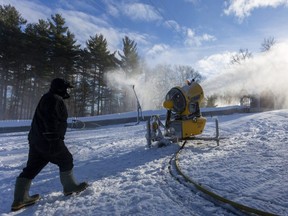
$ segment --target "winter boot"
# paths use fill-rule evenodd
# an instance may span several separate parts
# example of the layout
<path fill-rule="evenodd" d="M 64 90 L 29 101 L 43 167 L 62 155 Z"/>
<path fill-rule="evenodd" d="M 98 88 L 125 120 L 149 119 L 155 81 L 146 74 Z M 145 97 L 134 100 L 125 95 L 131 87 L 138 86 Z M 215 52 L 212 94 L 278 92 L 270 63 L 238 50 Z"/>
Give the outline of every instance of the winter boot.
<path fill-rule="evenodd" d="M 35 204 L 40 198 L 39 194 L 36 194 L 32 196 L 29 196 L 29 191 L 31 184 L 32 179 L 23 178 L 19 178 L 19 176 L 16 180 L 15 188 L 14 193 L 14 199 L 13 203 L 11 207 L 11 211 L 16 211 L 21 209 L 27 206 Z"/>
<path fill-rule="evenodd" d="M 73 170 L 69 170 L 71 171 L 60 172 L 60 180 L 63 187 L 63 191 L 65 196 L 71 195 L 73 193 L 78 193 L 84 190 L 88 187 L 88 184 L 85 182 L 83 182 L 79 184 L 77 184 L 74 178 L 73 174 Z"/>

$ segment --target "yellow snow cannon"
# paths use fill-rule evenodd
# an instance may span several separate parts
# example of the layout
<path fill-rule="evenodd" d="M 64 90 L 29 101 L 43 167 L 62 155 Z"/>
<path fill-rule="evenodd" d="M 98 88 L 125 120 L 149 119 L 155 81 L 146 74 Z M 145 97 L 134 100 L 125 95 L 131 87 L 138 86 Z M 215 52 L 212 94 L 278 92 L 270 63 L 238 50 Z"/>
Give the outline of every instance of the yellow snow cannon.
<path fill-rule="evenodd" d="M 175 87 L 170 90 L 167 94 L 163 103 L 164 108 L 168 110 L 167 111 L 165 126 L 169 131 L 169 128 L 171 132 L 174 131 L 174 135 L 179 139 L 184 139 L 193 136 L 201 134 L 203 131 L 207 120 L 203 116 L 202 118 L 199 105 L 204 97 L 204 93 L 202 88 L 197 82 L 192 82 L 182 87 Z"/>
<path fill-rule="evenodd" d="M 194 139 L 196 135 L 202 134 L 206 124 L 206 118 L 202 117 L 200 110 L 200 104 L 204 97 L 204 93 L 202 87 L 196 82 L 193 80 L 181 87 L 177 86 L 172 88 L 166 95 L 165 100 L 163 103 L 163 107 L 167 110 L 165 124 L 162 123 L 159 116 L 153 116 L 148 120 L 147 125 L 147 132 L 146 137 L 148 146 L 151 147 L 153 141 L 157 141 L 159 146 L 166 145 L 171 142 L 176 142 L 185 140 Z M 216 127 L 217 131 L 216 135 L 218 136 L 218 121 Z M 161 131 L 161 128 L 164 128 L 164 132 Z"/>

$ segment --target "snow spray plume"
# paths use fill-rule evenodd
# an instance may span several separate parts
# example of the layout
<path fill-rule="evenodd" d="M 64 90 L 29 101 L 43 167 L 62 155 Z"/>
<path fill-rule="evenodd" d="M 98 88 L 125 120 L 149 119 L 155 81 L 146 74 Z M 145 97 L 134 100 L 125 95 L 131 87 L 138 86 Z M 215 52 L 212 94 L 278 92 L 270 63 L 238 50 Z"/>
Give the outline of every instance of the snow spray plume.
<path fill-rule="evenodd" d="M 133 76 L 128 77 L 123 70 L 117 70 L 111 71 L 106 74 L 106 78 L 108 85 L 111 89 L 125 91 L 125 101 L 128 97 L 129 104 L 133 103 L 136 111 L 137 104 L 135 104 L 136 100 L 133 90 L 133 85 L 135 86 L 135 90 L 139 99 L 140 104 L 143 110 L 156 109 L 164 109 L 162 105 L 163 102 L 167 93 L 172 87 L 185 85 L 186 76 L 185 71 L 179 71 L 170 65 L 158 65 L 152 68 L 144 67 L 146 68 L 141 68 L 143 72 Z"/>
<path fill-rule="evenodd" d="M 216 95 L 232 94 L 236 96 L 251 95 L 255 94 L 258 95 L 266 91 L 270 91 L 274 94 L 276 101 L 276 108 L 288 108 L 288 83 L 287 85 L 288 77 L 288 42 L 284 42 L 280 43 L 276 43 L 269 51 L 260 53 L 252 58 L 247 60 L 239 65 L 233 65 L 220 74 L 212 77 L 203 82 L 202 85 L 204 89 L 205 95 L 211 95 L 218 94 Z"/>
<path fill-rule="evenodd" d="M 145 78 L 143 74 L 138 74 L 133 76 L 127 77 L 127 76 L 123 70 L 115 70 L 107 73 L 106 78 L 109 88 L 116 90 L 121 90 L 119 91 L 125 92 L 125 100 L 130 104 L 133 106 L 131 111 L 133 111 L 137 109 L 137 105 L 135 95 L 133 91 L 133 85 L 136 92 L 141 106 L 143 110 L 148 108 L 150 107 L 148 98 L 150 93 L 149 89 L 149 84 L 145 83 Z"/>

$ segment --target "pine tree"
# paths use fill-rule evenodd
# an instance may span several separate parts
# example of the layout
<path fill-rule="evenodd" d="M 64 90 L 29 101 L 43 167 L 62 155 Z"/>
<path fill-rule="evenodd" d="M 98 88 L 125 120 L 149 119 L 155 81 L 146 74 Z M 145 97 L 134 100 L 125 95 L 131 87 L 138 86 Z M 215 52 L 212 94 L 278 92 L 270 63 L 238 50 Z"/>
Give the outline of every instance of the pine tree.
<path fill-rule="evenodd" d="M 39 99 L 44 92 L 47 91 L 47 85 L 44 85 L 49 82 L 50 78 L 51 67 L 49 61 L 49 51 L 51 47 L 51 41 L 49 37 L 49 22 L 41 19 L 35 24 L 28 24 L 25 29 L 26 41 L 25 39 L 26 45 L 25 53 L 26 59 L 27 69 L 26 71 L 27 77 L 26 81 L 27 85 L 25 97 L 25 102 L 27 107 L 27 111 L 26 118 L 30 118 L 33 114 Z"/>
<path fill-rule="evenodd" d="M 49 20 L 50 28 L 50 38 L 52 46 L 49 54 L 50 59 L 50 63 L 52 67 L 52 75 L 55 77 L 62 77 L 67 79 L 71 78 L 72 73 L 73 75 L 75 65 L 78 57 L 79 57 L 79 51 L 80 45 L 76 45 L 75 36 L 69 30 L 65 25 L 65 19 L 59 14 L 50 16 L 52 20 Z"/>
<path fill-rule="evenodd" d="M 9 115 L 12 115 L 17 112 L 20 97 L 16 94 L 21 90 L 21 88 L 19 80 L 23 71 L 21 67 L 23 56 L 23 34 L 21 31 L 21 27 L 26 24 L 27 21 L 23 18 L 21 16 L 15 8 L 10 5 L 6 6 L 0 6 L 0 72 L 0 114 L 1 118 L 9 118 Z"/>
<path fill-rule="evenodd" d="M 123 44 L 123 48 L 122 53 L 118 51 L 118 55 L 121 57 L 119 63 L 121 68 L 125 73 L 126 78 L 132 78 L 142 73 L 142 70 L 140 66 L 140 58 L 137 51 L 137 43 L 129 38 L 130 37 L 126 36 L 122 39 Z M 120 90 L 120 100 L 123 101 L 123 106 L 124 110 L 122 111 L 131 111 L 135 109 L 135 106 L 137 106 L 136 102 L 134 98 L 133 99 L 130 97 L 134 97 L 132 90 L 132 89 L 127 86 L 122 86 Z"/>
<path fill-rule="evenodd" d="M 138 74 L 140 73 L 139 69 L 140 63 L 140 58 L 137 51 L 137 43 L 129 38 L 130 37 L 126 36 L 122 39 L 123 45 L 123 53 L 122 55 L 119 51 L 118 54 L 121 56 L 120 63 L 121 68 L 125 71 L 126 75 L 129 77 L 133 75 Z"/>
<path fill-rule="evenodd" d="M 108 49 L 108 45 L 106 40 L 102 34 L 98 35 L 96 34 L 94 37 L 90 36 L 90 39 L 86 43 L 89 54 L 90 68 L 90 73 L 91 96 L 91 101 L 90 99 L 91 107 L 91 115 L 97 115 L 102 114 L 103 109 L 105 105 L 105 100 L 107 88 L 104 78 L 104 74 L 110 69 L 115 66 L 115 57 L 113 52 L 112 55 Z M 96 114 L 95 111 L 95 104 L 97 105 L 96 110 Z"/>

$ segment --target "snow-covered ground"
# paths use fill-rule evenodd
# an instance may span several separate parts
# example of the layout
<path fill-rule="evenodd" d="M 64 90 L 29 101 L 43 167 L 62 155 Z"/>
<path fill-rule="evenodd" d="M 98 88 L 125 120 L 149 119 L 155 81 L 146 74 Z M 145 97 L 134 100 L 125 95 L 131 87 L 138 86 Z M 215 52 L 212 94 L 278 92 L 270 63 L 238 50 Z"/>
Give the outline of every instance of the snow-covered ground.
<path fill-rule="evenodd" d="M 174 144 L 161 148 L 147 148 L 145 134 L 145 121 L 138 125 L 127 127 L 120 125 L 107 126 L 86 130 L 68 130 L 66 137 L 66 144 L 74 156 L 74 170 L 76 178 L 80 181 L 88 181 L 90 186 L 87 190 L 78 195 L 63 197 L 57 166 L 50 164 L 35 178 L 31 187 L 30 194 L 40 193 L 42 198 L 37 204 L 17 212 L 11 213 L 10 208 L 13 199 L 13 195 L 15 179 L 26 163 L 28 150 L 27 137 L 27 132 L 9 133 L 0 134 L 0 211 L 1 215 L 130 215 L 236 215 L 237 212 L 224 208 L 226 205 L 218 205 L 196 190 L 192 190 L 174 179 L 169 172 L 169 162 L 174 153 L 179 149 L 179 145 Z M 221 136 L 226 138 L 220 141 L 219 147 L 216 142 L 192 141 L 188 142 L 179 156 L 179 164 L 184 173 L 210 190 L 220 195 L 253 208 L 283 216 L 288 215 L 288 110 L 280 110 L 267 112 L 250 114 L 235 114 L 227 116 L 218 116 Z M 203 136 L 213 136 L 215 132 L 214 120 L 208 117 L 208 122 Z"/>

